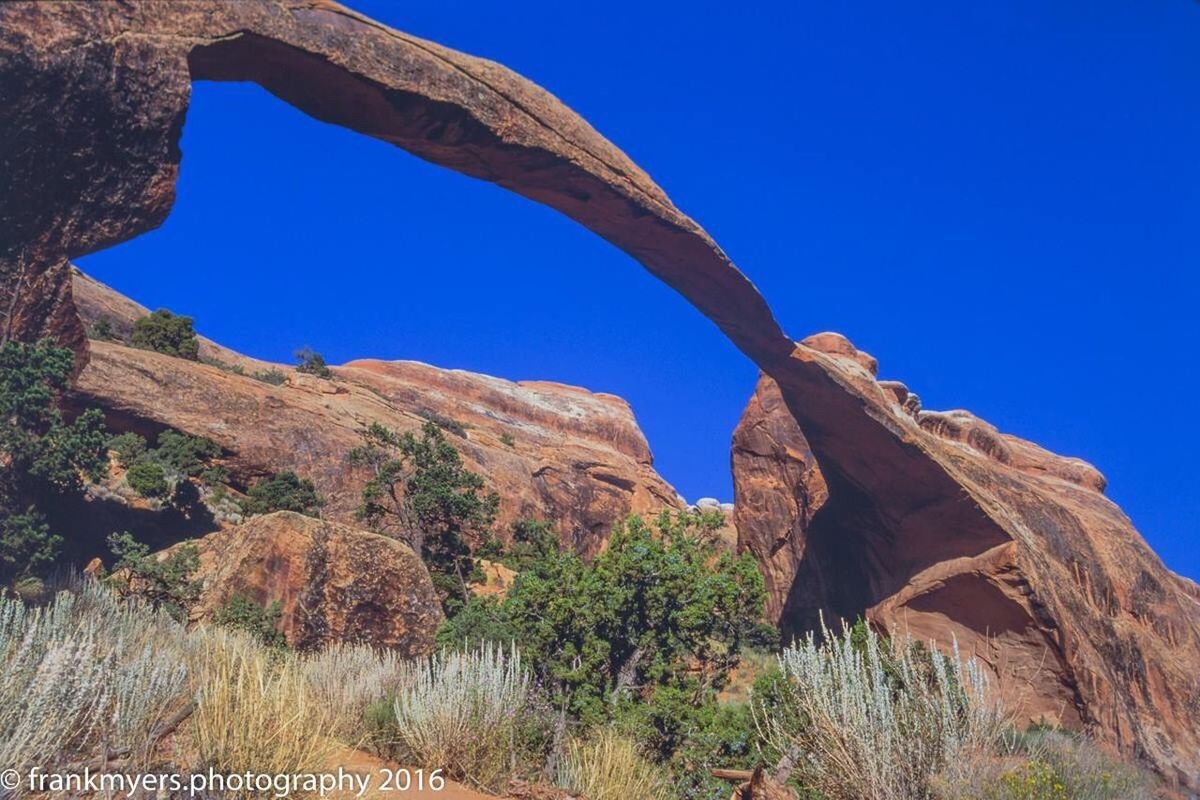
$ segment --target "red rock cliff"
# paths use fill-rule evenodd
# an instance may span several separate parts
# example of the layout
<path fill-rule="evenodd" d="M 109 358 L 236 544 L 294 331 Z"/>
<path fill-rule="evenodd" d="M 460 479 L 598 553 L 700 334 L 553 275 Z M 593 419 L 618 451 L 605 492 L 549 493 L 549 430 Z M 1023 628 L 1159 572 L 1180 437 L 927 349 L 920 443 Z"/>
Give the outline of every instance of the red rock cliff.
<path fill-rule="evenodd" d="M 823 334 L 805 341 L 819 351 L 826 367 L 872 403 L 871 410 L 894 429 L 896 442 L 919 442 L 961 478 L 946 496 L 920 492 L 888 475 L 886 463 L 857 463 L 851 477 L 835 462 L 824 467 L 772 378 L 762 377 L 734 435 L 733 454 L 739 546 L 755 554 L 767 579 L 771 613 L 787 631 L 810 629 L 822 613 L 827 621 L 864 615 L 883 628 L 945 643 L 953 637 L 992 668 L 1010 710 L 1026 718 L 1090 729 L 1120 749 L 1149 755 L 1187 781 L 1200 717 L 1200 593 L 1195 584 L 1167 571 L 1119 508 L 1103 496 L 1104 479 L 1093 466 L 1003 433 L 966 411 L 930 412 L 900 383 L 874 380 L 874 361 L 837 335 Z M 988 524 L 965 519 L 956 507 L 967 493 L 987 514 Z M 871 469 L 887 487 L 866 491 L 855 479 Z"/>
<path fill-rule="evenodd" d="M 152 431 L 167 427 L 215 440 L 225 451 L 223 462 L 238 485 L 247 486 L 263 475 L 289 470 L 313 481 L 326 504 L 321 512 L 327 519 L 352 524 L 367 474 L 344 463 L 347 452 L 362 443 L 361 432 L 375 421 L 398 431 L 415 431 L 432 415 L 461 424 L 463 436 L 447 434 L 469 467 L 482 475 L 501 500 L 497 531 L 503 539 L 516 519 L 553 519 L 565 544 L 591 554 L 601 545 L 612 523 L 631 513 L 647 513 L 682 505 L 676 493 L 653 469 L 651 451 L 625 400 L 549 382 L 515 382 L 458 370 L 445 370 L 416 362 L 355 361 L 334 369 L 336 380 L 330 381 L 245 357 L 205 340 L 200 355 L 240 369 L 243 375 L 213 365 L 174 358 L 110 342 L 92 341 L 89 360 L 75 386 L 76 403 L 103 407 L 113 428 Z M 87 324 L 104 317 L 119 335 L 147 310 L 78 272 L 72 290 Z M 253 373 L 273 369 L 287 377 L 278 387 L 255 379 Z"/>

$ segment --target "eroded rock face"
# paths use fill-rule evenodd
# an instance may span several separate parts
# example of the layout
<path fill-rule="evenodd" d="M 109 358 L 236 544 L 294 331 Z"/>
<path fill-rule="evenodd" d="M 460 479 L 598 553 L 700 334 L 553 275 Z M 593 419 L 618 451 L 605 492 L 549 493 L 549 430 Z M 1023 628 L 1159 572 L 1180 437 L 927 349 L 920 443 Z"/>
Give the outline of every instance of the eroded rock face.
<path fill-rule="evenodd" d="M 497 532 L 503 540 L 518 519 L 554 520 L 564 543 L 588 555 L 600 548 L 612 523 L 632 513 L 650 513 L 680 505 L 676 491 L 654 471 L 650 449 L 627 403 L 617 397 L 550 382 L 514 382 L 463 371 L 445 370 L 416 362 L 356 361 L 336 369 L 334 382 L 298 373 L 289 367 L 249 359 L 205 340 L 200 355 L 240 369 L 242 373 L 107 342 L 92 342 L 90 361 L 77 380 L 75 402 L 82 406 L 98 406 L 106 410 L 111 428 L 149 433 L 168 427 L 216 441 L 225 451 L 223 464 L 243 489 L 264 475 L 289 470 L 313 481 L 325 502 L 323 517 L 352 525 L 368 473 L 347 466 L 345 454 L 362 443 L 361 432 L 375 421 L 397 431 L 417 431 L 431 416 L 462 425 L 461 435 L 446 433 L 469 467 L 482 475 L 501 500 Z M 73 290 L 88 326 L 103 316 L 119 335 L 147 310 L 77 272 Z M 274 369 L 287 379 L 277 387 L 252 376 Z"/>
<path fill-rule="evenodd" d="M 856 571 L 834 594 L 839 608 L 870 608 L 882 620 L 896 597 L 909 622 L 948 630 L 946 608 L 965 608 L 955 625 L 1009 632 L 1035 657 L 1043 646 L 1081 720 L 1127 752 L 1144 755 L 1167 775 L 1200 787 L 1200 690 L 1200 614 L 1195 586 L 1165 571 L 1120 511 L 1095 490 L 1099 475 L 1081 464 L 1066 464 L 959 417 L 917 419 L 920 403 L 900 385 L 875 382 L 872 363 L 817 341 L 797 345 L 780 329 L 763 298 L 706 233 L 679 210 L 638 167 L 555 98 L 507 69 L 386 28 L 326 0 L 180 0 L 170 3 L 130 0 L 120 3 L 0 3 L 0 187 L 0 331 L 23 339 L 51 333 L 87 355 L 72 307 L 67 260 L 153 229 L 170 210 L 180 155 L 178 145 L 191 79 L 252 80 L 313 116 L 395 144 L 433 162 L 485 179 L 558 209 L 635 257 L 716 323 L 772 380 L 818 465 L 829 495 L 808 524 L 805 552 L 839 553 L 836 563 Z M 819 530 L 845 545 L 813 548 Z M 760 541 L 789 541 L 789 534 L 766 532 Z M 807 504 L 784 499 L 796 506 L 793 521 L 809 513 Z"/>
<path fill-rule="evenodd" d="M 197 540 L 201 566 L 196 576 L 203 584 L 201 599 L 192 611 L 195 619 L 210 618 L 234 595 L 240 595 L 265 607 L 278 600 L 282 613 L 280 628 L 293 648 L 314 649 L 336 642 L 356 642 L 394 649 L 410 657 L 432 653 L 436 631 L 443 620 L 440 603 L 424 565 L 408 546 L 394 539 L 347 526 L 285 511 L 253 518 L 239 526 L 216 532 Z"/>
<path fill-rule="evenodd" d="M 919 497 L 882 464 L 822 462 L 771 377 L 762 377 L 735 433 L 733 456 L 739 545 L 756 555 L 767 579 L 771 612 L 786 630 L 807 630 L 822 613 L 828 621 L 864 614 L 880 627 L 946 643 L 952 638 L 991 667 L 1009 709 L 1024 718 L 1089 729 L 1124 751 L 1148 756 L 1176 778 L 1192 782 L 1200 711 L 1200 604 L 1196 585 L 1166 570 L 1122 512 L 1103 496 L 1104 478 L 1087 462 L 1056 455 L 997 429 L 967 412 L 924 412 L 903 384 L 873 381 L 874 360 L 823 334 L 805 343 L 830 352 L 818 356 L 827 369 L 894 430 L 895 442 L 918 444 L 957 478 L 956 495 Z M 987 517 L 973 520 L 958 506 L 965 494 Z M 869 490 L 862 485 L 872 469 L 880 471 Z"/>

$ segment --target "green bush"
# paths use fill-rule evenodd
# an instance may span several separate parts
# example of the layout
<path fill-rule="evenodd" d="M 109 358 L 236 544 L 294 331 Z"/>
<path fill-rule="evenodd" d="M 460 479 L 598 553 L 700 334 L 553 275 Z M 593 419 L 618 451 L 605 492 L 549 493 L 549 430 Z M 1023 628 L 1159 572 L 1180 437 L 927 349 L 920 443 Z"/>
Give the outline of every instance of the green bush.
<path fill-rule="evenodd" d="M 138 541 L 128 532 L 112 533 L 108 538 L 109 547 L 116 560 L 110 582 L 124 595 L 143 598 L 157 608 L 161 608 L 176 620 L 186 621 L 188 609 L 199 597 L 200 583 L 192 578 L 199 566 L 199 552 L 196 544 L 188 543 L 176 546 L 167 557 L 160 559 L 151 553 L 148 546 Z"/>
<path fill-rule="evenodd" d="M 220 455 L 222 450 L 214 441 L 203 437 L 196 437 L 170 430 L 165 430 L 157 437 L 157 445 L 152 454 L 154 459 L 168 469 L 181 476 L 196 477 L 205 467 L 205 462 Z"/>
<path fill-rule="evenodd" d="M 21 513 L 8 515 L 0 519 L 0 574 L 10 574 L 23 577 L 51 564 L 57 556 L 62 543 L 62 537 L 52 533 L 41 513 L 32 507 Z"/>
<path fill-rule="evenodd" d="M 264 514 L 276 511 L 291 511 L 311 516 L 317 516 L 318 510 L 323 503 L 319 497 L 311 480 L 299 478 L 294 472 L 286 471 L 261 480 L 248 490 L 246 499 L 242 504 L 244 511 L 248 514 Z"/>
<path fill-rule="evenodd" d="M 515 439 L 507 432 L 503 432 L 499 438 L 500 442 L 505 446 L 511 448 L 515 448 Z"/>
<path fill-rule="evenodd" d="M 87 410 L 70 423 L 64 422 L 56 403 L 58 395 L 67 388 L 74 361 L 73 354 L 45 339 L 34 345 L 9 341 L 0 347 L 0 521 L 0 580 L 27 576 L 51 562 L 62 540 L 48 529 L 42 510 L 62 496 L 81 491 L 84 478 L 99 480 L 108 472 L 107 439 L 100 410 Z"/>
<path fill-rule="evenodd" d="M 251 374 L 251 377 L 258 381 L 277 386 L 286 382 L 286 375 L 281 371 L 272 367 L 270 369 L 257 371 Z"/>
<path fill-rule="evenodd" d="M 145 438 L 133 432 L 128 432 L 111 437 L 108 442 L 108 448 L 116 453 L 117 461 L 123 466 L 129 467 L 140 457 L 147 452 L 148 446 Z"/>
<path fill-rule="evenodd" d="M 158 463 L 143 456 L 131 464 L 126 474 L 126 480 L 130 488 L 143 497 L 151 499 L 162 500 L 167 499 L 172 495 L 173 485 L 168 482 L 164 468 Z"/>
<path fill-rule="evenodd" d="M 159 309 L 148 316 L 142 317 L 135 321 L 132 329 L 131 344 L 136 347 L 194 361 L 199 359 L 199 341 L 193 327 L 193 318 L 186 316 L 178 316 L 166 309 Z"/>
<path fill-rule="evenodd" d="M 333 374 L 322 355 L 305 346 L 294 354 L 300 363 L 295 369 L 299 372 L 325 379 L 331 379 Z"/>
<path fill-rule="evenodd" d="M 277 600 L 264 607 L 256 603 L 244 595 L 235 593 L 215 612 L 214 620 L 216 624 L 246 632 L 266 647 L 274 649 L 287 649 L 286 636 L 277 628 L 283 613 L 281 603 Z"/>

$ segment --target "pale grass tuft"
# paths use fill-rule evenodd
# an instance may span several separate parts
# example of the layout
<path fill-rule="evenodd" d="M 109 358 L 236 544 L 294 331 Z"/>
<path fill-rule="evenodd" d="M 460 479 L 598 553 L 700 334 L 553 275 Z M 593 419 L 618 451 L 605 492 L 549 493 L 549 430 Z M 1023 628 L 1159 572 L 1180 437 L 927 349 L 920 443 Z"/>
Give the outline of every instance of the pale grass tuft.
<path fill-rule="evenodd" d="M 884 641 L 868 628 L 865 647 L 856 648 L 849 632 L 837 637 L 822 626 L 825 645 L 818 646 L 812 634 L 784 650 L 778 662 L 791 687 L 792 714 L 756 705 L 755 714 L 761 733 L 778 751 L 792 755 L 801 781 L 833 800 L 926 800 L 936 775 L 970 762 L 973 754 L 993 751 L 1005 728 L 1004 714 L 979 664 L 973 659 L 962 659 L 955 643 L 948 657 L 931 645 L 926 651 L 907 638 L 893 640 L 892 652 L 884 653 Z"/>
<path fill-rule="evenodd" d="M 411 764 L 429 769 L 443 769 L 448 777 L 494 790 L 503 787 L 516 770 L 519 747 L 516 740 L 522 712 L 526 709 L 531 689 L 531 680 L 515 648 L 506 653 L 501 647 L 485 646 L 471 652 L 444 652 L 414 664 L 411 684 L 397 692 L 394 707 L 400 749 Z"/>
<path fill-rule="evenodd" d="M 641 755 L 633 739 L 606 727 L 593 730 L 584 738 L 573 738 L 568 743 L 557 772 L 556 783 L 561 788 L 592 800 L 624 800 L 629 797 L 650 800 L 671 800 L 671 785 L 661 769 Z"/>
<path fill-rule="evenodd" d="M 227 773 L 251 772 L 273 774 L 320 771 L 333 763 L 341 747 L 330 735 L 333 711 L 315 700 L 296 657 L 264 649 L 244 633 L 218 629 L 204 629 L 197 632 L 202 641 L 198 655 L 195 711 L 192 718 L 193 739 L 204 767 Z"/>
<path fill-rule="evenodd" d="M 350 745 L 363 736 L 364 718 L 369 707 L 379 702 L 391 700 L 403 689 L 411 685 L 414 679 L 414 662 L 391 650 L 382 650 L 359 644 L 333 644 L 325 649 L 302 656 L 301 669 L 316 701 L 336 714 L 336 730 Z"/>

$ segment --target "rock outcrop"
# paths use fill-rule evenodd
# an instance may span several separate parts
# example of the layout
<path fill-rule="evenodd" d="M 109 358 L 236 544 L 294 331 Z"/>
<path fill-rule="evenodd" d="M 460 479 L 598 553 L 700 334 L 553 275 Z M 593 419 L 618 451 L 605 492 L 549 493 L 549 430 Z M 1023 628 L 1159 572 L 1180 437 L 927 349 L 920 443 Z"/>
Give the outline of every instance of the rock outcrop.
<path fill-rule="evenodd" d="M 278 601 L 281 612 L 279 628 L 294 649 L 316 649 L 335 642 L 355 642 L 395 649 L 408 657 L 432 653 L 436 632 L 443 620 L 440 603 L 429 576 L 419 557 L 406 545 L 394 539 L 347 526 L 288 512 L 275 512 L 196 540 L 200 563 L 196 577 L 202 584 L 201 598 L 191 611 L 196 619 L 210 618 L 237 594 L 265 608 Z"/>
<path fill-rule="evenodd" d="M 958 431 L 951 440 L 923 427 L 902 387 L 875 382 L 869 361 L 793 342 L 780 328 L 763 298 L 712 239 L 623 154 L 551 95 L 502 67 L 387 28 L 326 0 L 181 0 L 171 3 L 130 0 L 120 3 L 0 3 L 0 186 L 0 331 L 22 339 L 52 333 L 87 355 L 71 295 L 68 259 L 132 238 L 162 222 L 171 206 L 180 156 L 178 144 L 192 80 L 251 80 L 319 119 L 351 128 L 556 208 L 621 248 L 694 304 L 771 378 L 815 459 L 830 495 L 808 527 L 809 550 L 823 514 L 847 521 L 871 547 L 831 547 L 847 566 L 857 552 L 861 579 L 838 605 L 870 609 L 902 595 L 911 620 L 924 610 L 931 625 L 946 607 L 964 608 L 956 623 L 974 630 L 1032 630 L 1031 655 L 1044 646 L 1054 675 L 1071 675 L 1063 690 L 1082 721 L 1128 752 L 1142 754 L 1168 775 L 1200 787 L 1200 690 L 1200 609 L 1195 588 L 1164 569 L 1121 513 L 1095 490 L 1096 474 L 1078 464 L 1064 464 L 954 415 L 925 425 Z M 1038 468 L 1038 463 L 1078 476 L 1082 483 Z M 1038 629 L 1022 629 L 1028 608 L 1036 615 Z M 937 585 L 945 602 L 921 605 Z M 973 444 L 981 440 L 1003 445 L 991 454 Z"/>
<path fill-rule="evenodd" d="M 505 539 L 513 522 L 525 518 L 553 520 L 564 543 L 588 555 L 600 548 L 612 523 L 631 513 L 650 513 L 680 505 L 676 491 L 653 470 L 651 451 L 625 400 L 550 382 L 516 382 L 413 362 L 356 361 L 334 369 L 335 380 L 324 380 L 287 367 L 249 359 L 204 339 L 200 355 L 221 365 L 183 360 L 110 342 L 92 341 L 89 362 L 77 380 L 73 402 L 103 408 L 113 429 L 151 433 L 166 427 L 215 440 L 224 450 L 222 461 L 237 486 L 245 488 L 264 475 L 289 470 L 313 481 L 325 503 L 323 517 L 352 525 L 367 473 L 346 465 L 345 454 L 362 443 L 362 430 L 377 422 L 397 431 L 415 431 L 431 417 L 455 428 L 448 436 L 470 468 L 480 473 L 501 499 L 496 533 Z M 105 318 L 119 335 L 147 310 L 78 272 L 73 287 L 86 323 Z M 275 386 L 252 376 L 274 370 L 283 383 Z"/>
<path fill-rule="evenodd" d="M 733 452 L 739 546 L 753 553 L 762 567 L 770 596 L 769 611 L 786 631 L 808 630 L 822 614 L 828 622 L 864 615 L 879 627 L 945 643 L 952 639 L 991 667 L 1009 709 L 1023 718 L 1091 730 L 1126 751 L 1146 755 L 1182 781 L 1191 780 L 1200 711 L 1200 589 L 1165 568 L 1117 506 L 1103 496 L 1104 478 L 1094 467 L 1078 459 L 1061 457 L 997 429 L 967 412 L 926 412 L 902 383 L 874 381 L 874 360 L 835 335 L 823 334 L 805 341 L 825 354 L 822 362 L 895 429 L 896 442 L 918 442 L 958 475 L 957 495 L 919 495 L 880 465 L 823 463 L 771 377 L 762 377 L 736 431 Z M 964 496 L 985 504 L 989 525 L 966 519 L 958 507 Z M 864 490 L 861 476 L 871 468 L 893 487 Z"/>

